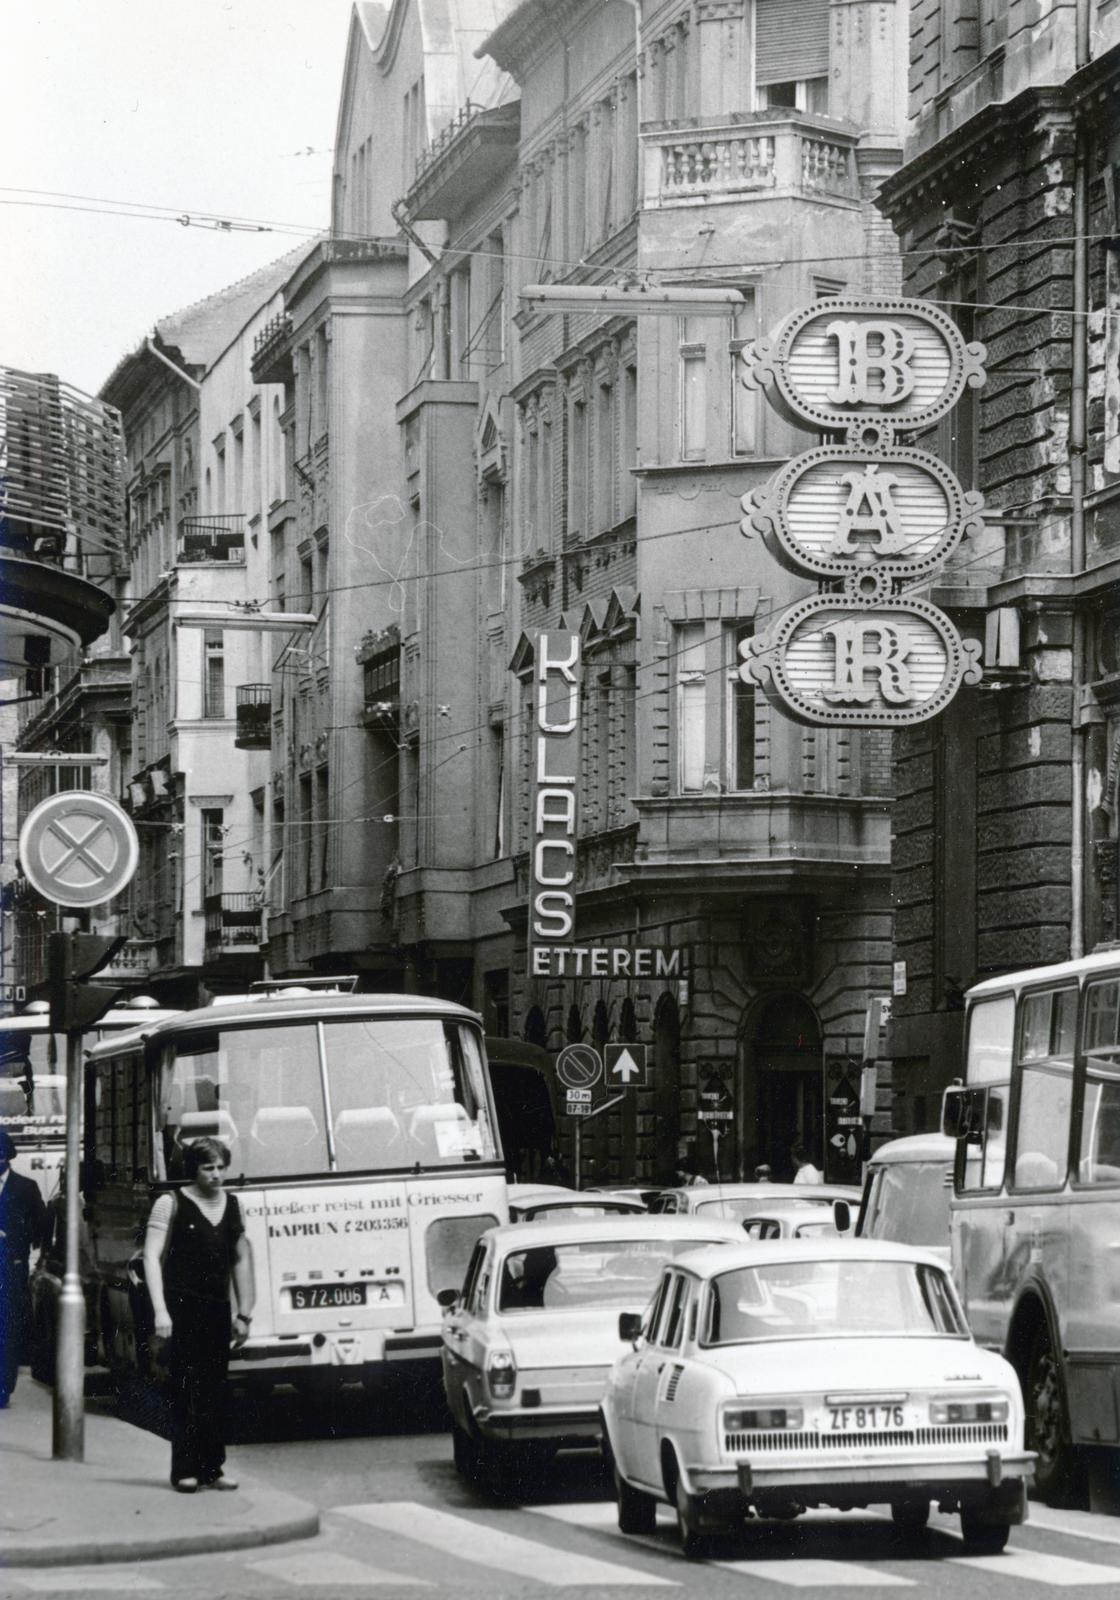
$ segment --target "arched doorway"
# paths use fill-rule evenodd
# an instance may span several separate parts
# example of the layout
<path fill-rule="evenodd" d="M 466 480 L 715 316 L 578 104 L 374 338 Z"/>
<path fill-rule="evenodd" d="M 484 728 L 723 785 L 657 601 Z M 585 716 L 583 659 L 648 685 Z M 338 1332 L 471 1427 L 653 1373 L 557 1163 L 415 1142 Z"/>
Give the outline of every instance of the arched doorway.
<path fill-rule="evenodd" d="M 820 1028 L 815 1013 L 803 996 L 787 993 L 768 997 L 754 1009 L 741 1038 L 737 1115 L 741 1172 L 746 1181 L 753 1177 L 755 1164 L 768 1163 L 775 1181 L 791 1181 L 794 1173 L 789 1147 L 797 1140 L 804 1142 L 818 1168 L 822 1165 L 823 1109 L 823 1058 Z"/>

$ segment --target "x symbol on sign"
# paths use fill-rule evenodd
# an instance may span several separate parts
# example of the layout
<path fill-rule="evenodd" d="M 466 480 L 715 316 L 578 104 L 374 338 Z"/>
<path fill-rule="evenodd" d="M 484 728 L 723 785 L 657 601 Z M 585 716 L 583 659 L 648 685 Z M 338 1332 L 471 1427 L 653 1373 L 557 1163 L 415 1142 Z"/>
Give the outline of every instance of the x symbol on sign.
<path fill-rule="evenodd" d="M 105 818 L 99 818 L 81 839 L 76 838 L 63 822 L 56 820 L 50 824 L 50 830 L 69 848 L 54 866 L 53 871 L 57 875 L 74 862 L 81 861 L 97 879 L 106 876 L 109 864 L 100 861 L 91 852 L 90 847 L 109 826 Z"/>

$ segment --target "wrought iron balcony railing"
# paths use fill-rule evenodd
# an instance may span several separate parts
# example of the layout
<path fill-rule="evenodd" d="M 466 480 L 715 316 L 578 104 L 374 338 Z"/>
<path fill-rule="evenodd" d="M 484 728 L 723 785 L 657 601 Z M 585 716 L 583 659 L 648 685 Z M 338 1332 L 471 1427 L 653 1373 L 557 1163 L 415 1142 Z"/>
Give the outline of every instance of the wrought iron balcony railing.
<path fill-rule="evenodd" d="M 242 891 L 207 895 L 204 904 L 206 921 L 205 952 L 207 959 L 215 959 L 224 954 L 252 953 L 260 949 L 261 937 L 261 896 L 259 891 Z"/>
<path fill-rule="evenodd" d="M 236 722 L 235 747 L 250 750 L 271 748 L 271 732 L 272 691 L 270 683 L 239 685 L 236 690 Z"/>
<path fill-rule="evenodd" d="M 183 518 L 179 523 L 178 558 L 179 562 L 223 562 L 243 565 L 245 558 L 244 515 L 238 514 Z"/>

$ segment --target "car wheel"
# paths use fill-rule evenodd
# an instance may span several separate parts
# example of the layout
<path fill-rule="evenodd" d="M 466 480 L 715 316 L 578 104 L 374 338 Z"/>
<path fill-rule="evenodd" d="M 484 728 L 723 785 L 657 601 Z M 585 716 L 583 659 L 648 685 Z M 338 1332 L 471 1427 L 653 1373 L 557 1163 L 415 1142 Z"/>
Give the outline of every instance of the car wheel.
<path fill-rule="evenodd" d="M 1035 1489 L 1040 1498 L 1053 1505 L 1066 1506 L 1079 1499 L 1080 1455 L 1067 1439 L 1065 1394 L 1060 1364 L 1047 1328 L 1041 1327 L 1031 1347 L 1025 1391 L 1026 1396 L 1027 1448 L 1036 1452 Z"/>
<path fill-rule="evenodd" d="M 642 1535 L 654 1534 L 656 1525 L 656 1500 L 653 1496 L 628 1484 L 622 1477 L 615 1465 L 614 1477 L 619 1529 L 623 1534 Z"/>
<path fill-rule="evenodd" d="M 706 1553 L 708 1542 L 701 1529 L 694 1502 L 684 1487 L 682 1479 L 678 1473 L 675 1485 L 674 1496 L 678 1529 L 683 1554 L 689 1559 L 702 1559 Z"/>
<path fill-rule="evenodd" d="M 478 1451 L 474 1441 L 454 1420 L 451 1428 L 453 1461 L 458 1474 L 468 1481 L 474 1481 L 479 1475 Z"/>
<path fill-rule="evenodd" d="M 926 1528 L 930 1514 L 930 1503 L 926 1500 L 914 1500 L 895 1503 L 891 1508 L 892 1521 L 900 1531 L 908 1533 L 918 1533 Z"/>
<path fill-rule="evenodd" d="M 983 1519 L 978 1513 L 962 1511 L 960 1515 L 962 1534 L 966 1550 L 975 1554 L 998 1554 L 1006 1547 L 1010 1533 L 1010 1524 L 1003 1522 L 993 1522 Z"/>
<path fill-rule="evenodd" d="M 498 1504 L 511 1504 L 519 1498 L 522 1485 L 520 1481 L 519 1463 L 516 1451 L 506 1444 L 480 1438 L 475 1445 L 476 1481 L 486 1496 Z"/>

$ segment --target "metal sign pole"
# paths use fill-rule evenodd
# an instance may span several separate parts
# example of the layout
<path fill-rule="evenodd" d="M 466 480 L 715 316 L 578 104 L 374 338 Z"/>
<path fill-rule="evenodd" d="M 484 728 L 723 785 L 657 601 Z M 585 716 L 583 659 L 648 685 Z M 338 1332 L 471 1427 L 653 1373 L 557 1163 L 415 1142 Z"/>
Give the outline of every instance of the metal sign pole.
<path fill-rule="evenodd" d="M 573 1187 L 578 1191 L 581 1186 L 581 1151 L 582 1147 L 581 1132 L 583 1117 L 579 1116 L 575 1119 L 574 1138 L 574 1164 Z"/>
<path fill-rule="evenodd" d="M 79 1230 L 81 1225 L 80 1126 L 82 1091 L 82 1030 L 72 1028 L 67 1031 L 66 1093 L 65 1224 L 65 1268 L 60 1297 L 53 1410 L 52 1454 L 55 1459 L 84 1461 L 84 1361 L 85 1307 L 80 1276 Z"/>

